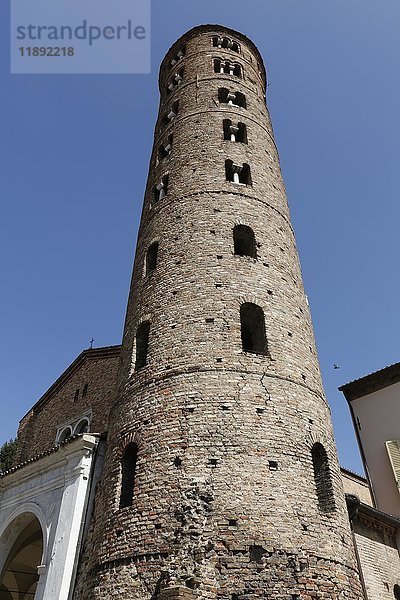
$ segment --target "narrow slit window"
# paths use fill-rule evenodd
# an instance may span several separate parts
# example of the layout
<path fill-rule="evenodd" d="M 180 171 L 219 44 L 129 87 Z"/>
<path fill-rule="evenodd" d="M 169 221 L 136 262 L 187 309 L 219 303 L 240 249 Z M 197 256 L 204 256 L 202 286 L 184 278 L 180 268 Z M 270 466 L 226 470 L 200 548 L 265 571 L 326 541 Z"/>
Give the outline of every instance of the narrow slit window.
<path fill-rule="evenodd" d="M 219 88 L 218 91 L 218 99 L 219 103 L 228 103 L 228 98 L 229 90 L 225 88 Z"/>
<path fill-rule="evenodd" d="M 224 119 L 223 122 L 223 126 L 224 140 L 228 140 L 233 141 L 231 136 L 231 132 L 232 122 L 230 119 Z"/>
<path fill-rule="evenodd" d="M 225 163 L 225 170 L 226 180 L 229 181 L 233 182 L 234 180 L 233 161 L 231 160 L 226 160 Z"/>
<path fill-rule="evenodd" d="M 88 393 L 88 383 L 85 383 L 82 391 L 82 397 L 86 397 Z"/>
<path fill-rule="evenodd" d="M 264 313 L 261 307 L 252 303 L 243 303 L 240 308 L 241 333 L 242 347 L 245 352 L 266 355 L 268 354 L 268 347 L 266 335 Z"/>
<path fill-rule="evenodd" d="M 252 184 L 251 174 L 249 165 L 245 163 L 246 164 L 243 164 L 239 172 L 239 183 L 249 186 L 253 185 Z"/>
<path fill-rule="evenodd" d="M 247 128 L 245 124 L 241 122 L 239 122 L 237 126 L 238 130 L 235 141 L 246 144 L 248 143 L 247 132 Z"/>
<path fill-rule="evenodd" d="M 239 107 L 246 109 L 247 105 L 246 104 L 246 99 L 244 94 L 240 92 L 236 92 L 235 95 L 235 100 L 234 104 Z"/>
<path fill-rule="evenodd" d="M 156 185 L 154 189 L 154 201 L 156 202 L 163 199 L 167 194 L 168 191 L 169 177 L 170 176 L 167 175 L 163 176 L 159 184 Z"/>
<path fill-rule="evenodd" d="M 248 256 L 253 258 L 257 258 L 256 249 L 256 242 L 254 232 L 249 226 L 239 224 L 235 226 L 233 230 L 234 246 L 234 254 L 241 256 Z"/>
<path fill-rule="evenodd" d="M 135 482 L 137 459 L 138 451 L 136 443 L 130 443 L 125 447 L 121 461 L 121 487 L 119 508 L 124 508 L 132 506 L 133 502 L 135 487 Z"/>
<path fill-rule="evenodd" d="M 235 65 L 230 65 L 230 74 L 231 74 L 237 77 L 242 78 L 243 76 L 243 70 L 241 66 L 237 63 L 233 64 Z"/>
<path fill-rule="evenodd" d="M 136 354 L 135 371 L 139 370 L 147 364 L 147 360 L 149 339 L 150 327 L 150 321 L 144 321 L 138 326 L 136 334 Z"/>
<path fill-rule="evenodd" d="M 213 63 L 214 65 L 214 72 L 217 73 L 224 73 L 224 71 L 225 63 L 219 59 L 214 59 Z"/>
<path fill-rule="evenodd" d="M 158 242 L 153 242 L 148 249 L 146 256 L 146 274 L 148 275 L 153 272 L 156 268 L 157 264 L 158 252 L 159 245 Z"/>
<path fill-rule="evenodd" d="M 327 453 L 323 445 L 319 443 L 315 443 L 312 448 L 311 452 L 314 475 L 314 479 L 318 502 L 319 509 L 323 512 L 330 512 L 335 509 L 335 505 L 333 489 Z"/>

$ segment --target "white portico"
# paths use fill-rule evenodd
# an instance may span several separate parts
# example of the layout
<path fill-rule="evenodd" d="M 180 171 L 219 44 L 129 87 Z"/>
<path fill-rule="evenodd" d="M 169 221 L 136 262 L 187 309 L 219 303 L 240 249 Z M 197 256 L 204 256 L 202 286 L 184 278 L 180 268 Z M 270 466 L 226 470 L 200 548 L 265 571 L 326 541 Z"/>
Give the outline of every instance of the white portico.
<path fill-rule="evenodd" d="M 91 490 L 101 466 L 99 447 L 99 436 L 86 434 L 77 436 L 13 469 L 0 476 L 0 597 L 5 600 L 15 600 L 22 598 L 29 600 L 67 600 L 71 597 L 79 553 L 85 526 L 85 520 L 91 497 Z"/>

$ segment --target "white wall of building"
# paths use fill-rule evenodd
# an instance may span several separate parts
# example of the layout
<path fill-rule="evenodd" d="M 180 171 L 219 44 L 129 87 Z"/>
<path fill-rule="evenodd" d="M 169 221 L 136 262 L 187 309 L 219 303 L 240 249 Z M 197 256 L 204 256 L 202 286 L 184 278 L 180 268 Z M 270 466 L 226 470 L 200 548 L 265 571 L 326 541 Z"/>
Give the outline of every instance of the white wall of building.
<path fill-rule="evenodd" d="M 39 581 L 34 600 L 68 600 L 79 551 L 79 546 L 83 531 L 85 515 L 90 492 L 91 479 L 98 438 L 85 433 L 82 437 L 72 440 L 46 455 L 0 478 L 0 575 L 15 537 L 19 514 L 33 513 L 41 524 L 44 542 L 42 564 L 38 565 Z"/>
<path fill-rule="evenodd" d="M 365 458 L 366 468 L 378 509 L 400 518 L 400 494 L 385 445 L 385 441 L 400 440 L 400 383 L 396 383 L 351 401 L 350 403 L 354 414 L 355 424 Z"/>

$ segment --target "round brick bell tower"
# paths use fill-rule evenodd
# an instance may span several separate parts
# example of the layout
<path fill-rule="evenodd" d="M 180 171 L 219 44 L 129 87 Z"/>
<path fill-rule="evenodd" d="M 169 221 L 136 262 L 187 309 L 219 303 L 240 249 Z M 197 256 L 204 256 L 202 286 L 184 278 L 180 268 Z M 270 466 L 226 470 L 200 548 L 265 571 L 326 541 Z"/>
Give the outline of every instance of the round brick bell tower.
<path fill-rule="evenodd" d="M 361 598 L 330 415 L 323 391 L 311 322 L 269 114 L 265 104 L 266 76 L 260 52 L 246 36 L 221 26 L 207 25 L 193 28 L 172 46 L 162 63 L 160 73 L 161 100 L 138 241 L 123 341 L 119 400 L 112 415 L 104 474 L 97 496 L 95 518 L 86 553 L 92 576 L 81 577 L 79 598 L 109 599 L 116 594 L 121 600 L 190 599 L 246 600 L 258 598 L 313 599 Z"/>

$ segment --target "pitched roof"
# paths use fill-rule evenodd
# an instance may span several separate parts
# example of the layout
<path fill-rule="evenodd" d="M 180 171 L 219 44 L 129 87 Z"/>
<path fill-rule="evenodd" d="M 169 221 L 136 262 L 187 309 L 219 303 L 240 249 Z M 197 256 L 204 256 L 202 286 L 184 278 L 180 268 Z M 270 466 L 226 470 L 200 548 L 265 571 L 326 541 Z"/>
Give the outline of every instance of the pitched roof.
<path fill-rule="evenodd" d="M 351 401 L 379 390 L 394 384 L 400 382 L 400 363 L 394 363 L 394 364 L 343 385 L 338 388 L 346 397 L 347 401 Z"/>
<path fill-rule="evenodd" d="M 74 441 L 83 437 L 83 435 L 89 435 L 96 438 L 101 439 L 103 436 L 99 434 L 92 433 L 88 434 L 76 434 L 68 438 L 59 444 L 45 451 L 40 453 L 25 461 L 24 461 L 5 471 L 0 471 L 0 480 L 7 476 L 21 469 L 29 464 L 39 461 L 43 457 L 53 454 L 59 451 L 60 448 Z"/>
<path fill-rule="evenodd" d="M 35 413 L 39 412 L 42 408 L 60 388 L 65 383 L 69 377 L 79 369 L 86 360 L 103 359 L 117 357 L 121 354 L 121 345 L 115 345 L 104 347 L 84 350 L 67 368 L 50 387 L 39 399 L 29 411 L 27 414 L 32 412 Z"/>

